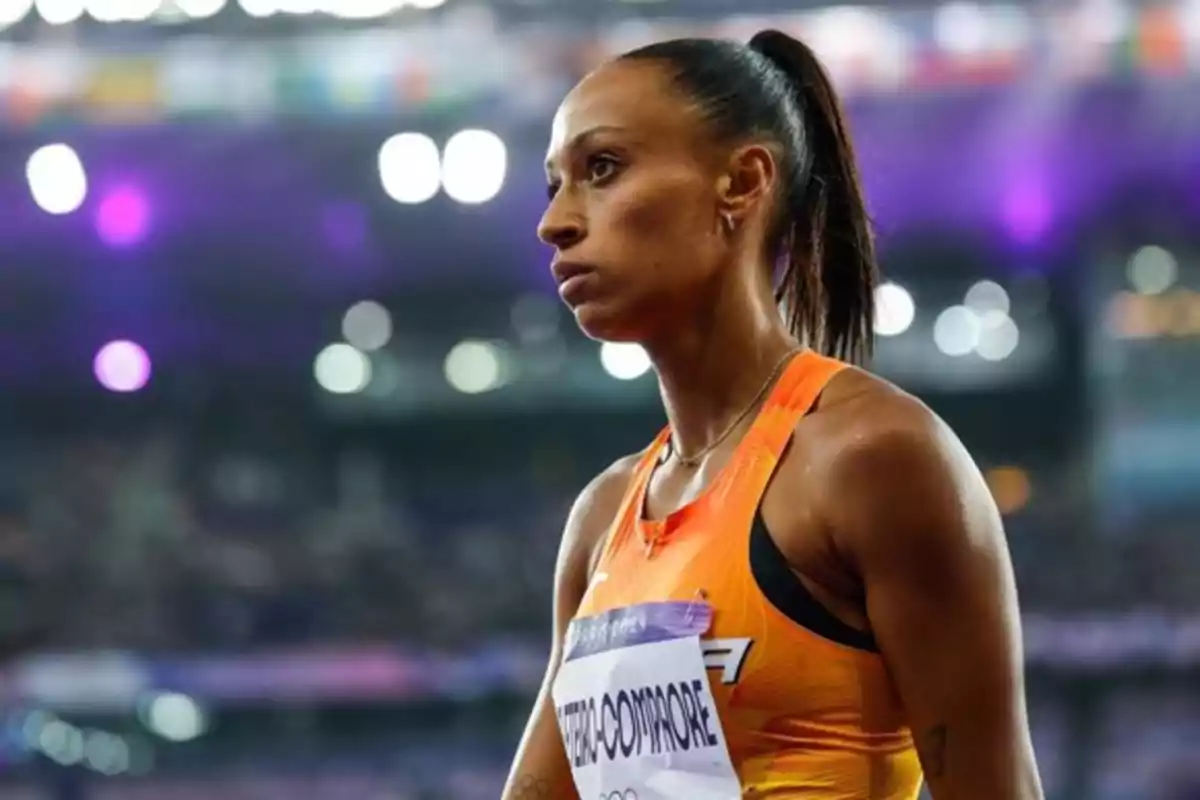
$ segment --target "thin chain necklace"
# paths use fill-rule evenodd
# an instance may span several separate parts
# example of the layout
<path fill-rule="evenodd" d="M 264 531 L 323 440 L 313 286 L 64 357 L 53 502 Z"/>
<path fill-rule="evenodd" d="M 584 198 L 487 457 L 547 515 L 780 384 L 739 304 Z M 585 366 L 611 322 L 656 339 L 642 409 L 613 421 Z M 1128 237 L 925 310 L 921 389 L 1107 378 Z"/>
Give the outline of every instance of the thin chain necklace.
<path fill-rule="evenodd" d="M 793 348 L 786 353 L 774 367 L 756 394 L 720 435 L 695 454 L 684 456 L 677 448 L 673 433 L 667 442 L 668 449 L 663 460 L 672 456 L 682 465 L 689 468 L 698 467 L 706 456 L 710 454 L 725 441 L 756 407 L 794 355 L 800 352 L 801 348 Z"/>

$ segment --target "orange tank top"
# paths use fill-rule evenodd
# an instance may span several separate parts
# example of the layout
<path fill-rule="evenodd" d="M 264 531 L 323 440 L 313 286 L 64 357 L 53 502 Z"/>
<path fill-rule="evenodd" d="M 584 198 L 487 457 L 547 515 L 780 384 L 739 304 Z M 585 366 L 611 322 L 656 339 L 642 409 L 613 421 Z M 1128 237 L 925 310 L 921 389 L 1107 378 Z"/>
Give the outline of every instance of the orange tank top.
<path fill-rule="evenodd" d="M 764 492 L 800 418 L 809 411 L 830 379 L 846 365 L 808 351 L 797 355 L 782 374 L 731 459 L 700 496 L 660 521 L 646 521 L 642 515 L 648 485 L 669 440 L 665 429 L 641 458 L 577 614 L 580 618 L 644 602 L 705 599 L 714 609 L 713 625 L 703 638 L 704 661 L 732 759 L 746 798 L 772 800 L 915 800 L 920 792 L 921 772 L 912 737 L 893 686 L 870 636 L 847 626 L 816 601 L 787 565 L 757 512 Z"/>

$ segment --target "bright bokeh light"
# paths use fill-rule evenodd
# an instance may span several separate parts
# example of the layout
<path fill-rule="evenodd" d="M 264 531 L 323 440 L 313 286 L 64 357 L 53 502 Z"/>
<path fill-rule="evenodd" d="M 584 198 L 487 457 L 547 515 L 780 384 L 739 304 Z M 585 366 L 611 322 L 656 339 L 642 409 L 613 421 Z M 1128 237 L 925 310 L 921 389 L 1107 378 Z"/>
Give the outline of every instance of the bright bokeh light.
<path fill-rule="evenodd" d="M 614 378 L 620 380 L 633 380 L 647 373 L 652 366 L 649 356 L 640 345 L 629 343 L 604 342 L 600 348 L 600 361 L 607 373 Z"/>
<path fill-rule="evenodd" d="M 1181 26 L 1187 41 L 1194 43 L 1200 43 L 1200 0 L 1186 0 L 1180 10 Z"/>
<path fill-rule="evenodd" d="M 205 714 L 197 702 L 190 697 L 177 693 L 164 693 L 153 697 L 147 705 L 144 716 L 144 722 L 149 729 L 162 738 L 172 742 L 184 742 L 194 740 L 204 733 L 207 725 Z"/>
<path fill-rule="evenodd" d="M 48 25 L 62 25 L 74 22 L 81 18 L 84 12 L 84 0 L 36 0 L 35 7 L 38 14 Z"/>
<path fill-rule="evenodd" d="M 359 350 L 366 353 L 385 347 L 392 337 L 393 325 L 391 316 L 385 307 L 375 301 L 362 301 L 351 307 L 344 316 L 342 326 L 343 335 L 347 342 Z"/>
<path fill-rule="evenodd" d="M 1010 356 L 1016 349 L 1019 343 L 1019 330 L 1014 320 L 1001 311 L 990 311 L 980 316 L 979 333 L 975 351 L 982 359 L 989 361 L 1000 361 Z"/>
<path fill-rule="evenodd" d="M 310 15 L 315 13 L 320 9 L 321 3 L 317 0 L 275 0 L 281 12 L 294 15 Z"/>
<path fill-rule="evenodd" d="M 1085 0 L 1081 4 L 1075 20 L 1077 22 L 1076 35 L 1083 43 L 1110 44 L 1117 41 L 1129 31 L 1133 23 L 1133 13 L 1126 3 L 1119 0 Z"/>
<path fill-rule="evenodd" d="M 399 4 L 398 0 L 360 0 L 354 3 L 348 3 L 343 0 L 324 0 L 323 7 L 323 12 L 342 19 L 372 19 L 394 12 Z"/>
<path fill-rule="evenodd" d="M 1130 283 L 1137 292 L 1146 295 L 1160 294 L 1168 289 L 1176 281 L 1178 273 L 1178 264 L 1174 254 L 1162 247 L 1150 245 L 1140 248 L 1130 259 L 1127 269 L 1127 276 Z"/>
<path fill-rule="evenodd" d="M 85 12 L 95 20 L 108 23 L 129 21 L 133 22 L 146 21 L 162 8 L 162 0 L 85 0 L 84 6 Z"/>
<path fill-rule="evenodd" d="M 446 144 L 442 160 L 442 186 L 452 199 L 464 204 L 478 204 L 493 199 L 502 188 L 507 172 L 507 151 L 503 140 L 493 132 L 482 130 L 463 130 L 451 137 Z"/>
<path fill-rule="evenodd" d="M 934 13 L 933 29 L 935 40 L 941 49 L 951 53 L 962 55 L 975 55 L 984 50 L 988 40 L 988 20 L 983 9 L 979 5 L 969 2 L 952 2 L 941 5 Z"/>
<path fill-rule="evenodd" d="M 120 187 L 107 194 L 98 206 L 96 212 L 96 229 L 102 240 L 113 247 L 122 247 L 135 244 L 144 239 L 148 231 L 150 222 L 149 204 L 143 193 L 132 187 Z"/>
<path fill-rule="evenodd" d="M 27 714 L 21 722 L 20 737 L 22 744 L 27 748 L 35 748 L 45 726 L 55 719 L 53 715 L 41 710 L 34 709 Z"/>
<path fill-rule="evenodd" d="M 33 0 L 0 0 L 0 28 L 14 24 L 25 18 L 33 8 Z"/>
<path fill-rule="evenodd" d="M 876 311 L 874 325 L 874 331 L 881 336 L 894 336 L 905 332 L 912 324 L 915 318 L 915 303 L 911 294 L 901 286 L 895 283 L 889 282 L 878 286 L 875 292 Z"/>
<path fill-rule="evenodd" d="M 328 14 L 337 18 L 360 20 L 380 18 L 400 10 L 409 8 L 423 10 L 432 9 L 442 6 L 446 0 L 239 0 L 239 4 L 248 15 L 254 17 L 266 17 L 281 13 L 291 15 L 310 15 L 316 13 Z"/>
<path fill-rule="evenodd" d="M 964 305 L 978 314 L 983 315 L 993 312 L 999 312 L 1006 315 L 1011 312 L 1011 303 L 1009 295 L 1004 288 L 994 281 L 984 280 L 973 284 L 965 294 Z"/>
<path fill-rule="evenodd" d="M 887 46 L 888 37 L 885 23 L 879 11 L 863 6 L 835 5 L 814 10 L 807 21 L 805 39 L 835 73 L 841 67 L 872 52 L 876 52 Z"/>
<path fill-rule="evenodd" d="M 129 769 L 130 755 L 128 744 L 121 737 L 104 731 L 91 730 L 84 732 L 84 763 L 90 768 L 102 774 L 112 776 L 119 775 Z"/>
<path fill-rule="evenodd" d="M 53 719 L 42 728 L 36 747 L 49 758 L 62 766 L 69 766 L 77 764 L 83 760 L 85 743 L 82 731 L 70 724 L 61 720 Z"/>
<path fill-rule="evenodd" d="M 152 371 L 151 361 L 146 351 L 139 345 L 131 341 L 117 340 L 104 345 L 98 352 L 94 359 L 93 366 L 95 376 L 102 386 L 110 391 L 122 393 L 134 392 L 144 388 L 150 379 Z"/>
<path fill-rule="evenodd" d="M 418 133 L 399 133 L 384 142 L 379 152 L 378 165 L 381 182 L 386 193 L 397 202 L 407 204 L 419 204 L 432 199 L 437 193 L 441 184 L 440 156 L 436 143 L 428 136 Z"/>
<path fill-rule="evenodd" d="M 468 340 L 459 343 L 452 348 L 445 359 L 444 372 L 447 381 L 454 389 L 465 394 L 479 394 L 498 388 L 502 381 L 502 366 L 501 355 L 497 347 L 489 342 L 473 340 Z"/>
<path fill-rule="evenodd" d="M 321 388 L 333 394 L 353 394 L 361 392 L 370 384 L 372 377 L 372 366 L 368 357 L 350 344 L 342 343 L 335 343 L 324 348 L 317 356 L 314 363 L 314 377 Z"/>
<path fill-rule="evenodd" d="M 244 13 L 253 18 L 264 18 L 281 12 L 277 0 L 238 0 L 238 3 Z"/>
<path fill-rule="evenodd" d="M 175 0 L 176 7 L 187 16 L 194 19 L 204 19 L 215 15 L 224 9 L 227 4 L 227 0 Z"/>
<path fill-rule="evenodd" d="M 981 322 L 979 317 L 973 310 L 961 305 L 946 308 L 935 320 L 933 335 L 935 344 L 940 351 L 949 356 L 958 357 L 971 353 L 978 345 L 981 331 Z"/>
<path fill-rule="evenodd" d="M 32 196 L 37 205 L 48 213 L 58 215 L 70 213 L 78 209 L 86 199 L 88 187 L 87 176 L 82 162 L 78 155 L 69 145 L 56 143 L 39 148 L 29 158 L 26 167 L 26 175 Z"/>

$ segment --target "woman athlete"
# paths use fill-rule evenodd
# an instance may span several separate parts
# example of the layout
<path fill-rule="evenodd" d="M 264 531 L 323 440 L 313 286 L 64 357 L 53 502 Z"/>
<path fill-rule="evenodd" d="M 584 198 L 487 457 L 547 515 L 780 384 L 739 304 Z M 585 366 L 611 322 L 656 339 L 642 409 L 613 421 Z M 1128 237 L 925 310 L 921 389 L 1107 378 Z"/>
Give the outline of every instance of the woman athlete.
<path fill-rule="evenodd" d="M 581 329 L 593 339 L 641 343 L 653 360 L 669 425 L 645 452 L 617 461 L 584 490 L 569 516 L 557 565 L 553 649 L 548 671 L 503 796 L 504 800 L 727 800 L 734 798 L 829 800 L 912 800 L 920 793 L 923 774 L 934 800 L 1040 800 L 1042 794 L 1028 732 L 1017 597 L 1000 519 L 983 479 L 954 434 L 920 401 L 847 363 L 870 351 L 877 263 L 844 117 L 829 81 L 809 47 L 779 32 L 767 30 L 748 44 L 692 39 L 653 44 L 620 57 L 585 78 L 565 99 L 554 121 L 548 163 L 550 198 L 538 235 L 555 249 L 552 272 Z"/>

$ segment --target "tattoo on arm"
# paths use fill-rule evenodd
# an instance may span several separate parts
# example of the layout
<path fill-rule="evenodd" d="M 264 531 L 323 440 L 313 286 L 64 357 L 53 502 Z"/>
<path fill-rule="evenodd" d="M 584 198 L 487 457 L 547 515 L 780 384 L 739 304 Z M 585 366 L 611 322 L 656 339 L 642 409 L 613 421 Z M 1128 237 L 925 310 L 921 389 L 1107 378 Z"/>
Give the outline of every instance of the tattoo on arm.
<path fill-rule="evenodd" d="M 549 800 L 550 796 L 549 789 L 549 782 L 544 779 L 540 779 L 530 775 L 523 775 L 518 779 L 512 800 Z"/>
<path fill-rule="evenodd" d="M 929 778 L 941 778 L 946 772 L 946 748 L 948 737 L 948 725 L 940 724 L 928 730 L 922 738 L 919 750 L 922 755 L 925 769 Z"/>

